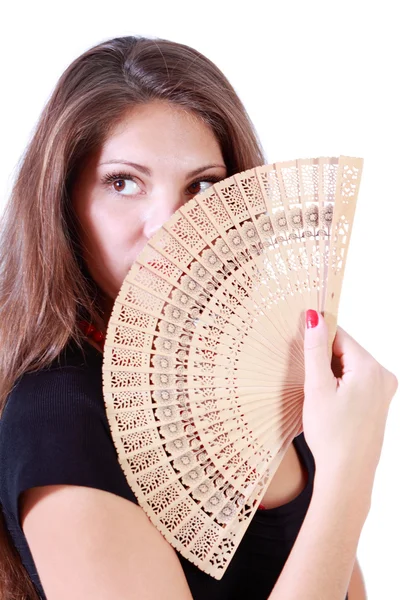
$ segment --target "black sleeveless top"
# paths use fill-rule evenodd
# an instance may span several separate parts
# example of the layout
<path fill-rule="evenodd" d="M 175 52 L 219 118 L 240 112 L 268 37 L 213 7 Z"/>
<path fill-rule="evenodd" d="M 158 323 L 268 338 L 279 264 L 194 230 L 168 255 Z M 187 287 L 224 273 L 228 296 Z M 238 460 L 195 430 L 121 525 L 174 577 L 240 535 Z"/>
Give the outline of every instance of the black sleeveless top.
<path fill-rule="evenodd" d="M 138 503 L 119 464 L 106 416 L 102 391 L 102 354 L 85 341 L 83 354 L 75 344 L 69 344 L 49 368 L 22 376 L 9 396 L 0 423 L 0 500 L 6 525 L 24 565 L 41 598 L 47 600 L 27 542 L 20 524 L 18 509 L 19 495 L 30 487 L 61 484 L 79 485 L 101 489 Z M 307 512 L 311 497 L 315 472 L 314 460 L 303 433 L 294 439 L 294 446 L 308 473 L 307 485 L 296 498 L 281 506 L 256 512 L 230 564 L 221 580 L 214 580 L 177 552 L 194 600 L 267 600 L 285 564 Z"/>

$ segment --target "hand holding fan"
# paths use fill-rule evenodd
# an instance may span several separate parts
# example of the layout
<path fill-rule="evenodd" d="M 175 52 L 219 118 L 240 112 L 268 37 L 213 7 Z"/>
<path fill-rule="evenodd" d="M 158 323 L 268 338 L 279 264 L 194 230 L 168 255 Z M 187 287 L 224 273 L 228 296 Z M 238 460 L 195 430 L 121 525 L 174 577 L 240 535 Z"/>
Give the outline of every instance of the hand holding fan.
<path fill-rule="evenodd" d="M 362 159 L 342 157 L 305 159 L 255 167 L 218 182 L 180 208 L 147 243 L 130 270 L 115 301 L 106 336 L 103 365 L 103 390 L 108 420 L 122 469 L 142 508 L 162 534 L 184 556 L 216 579 L 221 579 L 293 438 L 302 432 L 304 368 L 303 347 L 305 310 L 312 308 L 323 313 L 329 329 L 329 352 L 335 336 L 340 295 L 362 169 Z"/>

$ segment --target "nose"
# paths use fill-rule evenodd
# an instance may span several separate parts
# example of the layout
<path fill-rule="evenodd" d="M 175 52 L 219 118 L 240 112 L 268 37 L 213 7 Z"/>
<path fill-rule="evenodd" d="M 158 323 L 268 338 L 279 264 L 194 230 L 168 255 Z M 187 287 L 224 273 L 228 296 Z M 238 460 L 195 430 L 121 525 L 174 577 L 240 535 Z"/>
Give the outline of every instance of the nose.
<path fill-rule="evenodd" d="M 143 235 L 148 239 L 154 235 L 179 207 L 183 203 L 176 201 L 171 201 L 167 199 L 164 199 L 159 202 L 152 202 L 143 216 Z"/>

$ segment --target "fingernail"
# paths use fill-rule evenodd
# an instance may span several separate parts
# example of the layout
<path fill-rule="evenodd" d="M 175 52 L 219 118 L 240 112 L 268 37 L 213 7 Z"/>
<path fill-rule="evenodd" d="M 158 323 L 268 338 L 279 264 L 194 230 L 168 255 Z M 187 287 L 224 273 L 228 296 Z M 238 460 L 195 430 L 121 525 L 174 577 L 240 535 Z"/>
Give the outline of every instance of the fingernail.
<path fill-rule="evenodd" d="M 318 324 L 318 314 L 315 310 L 311 309 L 307 310 L 306 317 L 307 328 L 313 328 L 317 326 Z"/>

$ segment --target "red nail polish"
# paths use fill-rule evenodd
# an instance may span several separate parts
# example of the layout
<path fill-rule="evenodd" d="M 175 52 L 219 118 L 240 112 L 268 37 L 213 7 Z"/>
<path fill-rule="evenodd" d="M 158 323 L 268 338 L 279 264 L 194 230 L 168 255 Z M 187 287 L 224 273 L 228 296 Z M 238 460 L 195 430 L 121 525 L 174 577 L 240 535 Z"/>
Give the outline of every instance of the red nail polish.
<path fill-rule="evenodd" d="M 312 328 L 317 326 L 318 324 L 318 314 L 315 310 L 309 309 L 311 310 L 307 310 L 306 317 L 307 328 Z"/>

